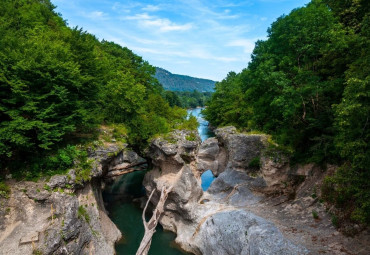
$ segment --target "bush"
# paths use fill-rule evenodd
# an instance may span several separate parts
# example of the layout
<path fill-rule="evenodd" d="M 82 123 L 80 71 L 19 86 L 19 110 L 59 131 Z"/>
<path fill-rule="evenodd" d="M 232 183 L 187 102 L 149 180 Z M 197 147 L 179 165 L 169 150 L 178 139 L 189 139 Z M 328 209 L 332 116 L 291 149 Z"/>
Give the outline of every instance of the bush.
<path fill-rule="evenodd" d="M 319 219 L 318 213 L 314 210 L 312 210 L 312 214 L 314 219 Z"/>
<path fill-rule="evenodd" d="M 179 129 L 192 130 L 196 130 L 198 128 L 199 124 L 196 117 L 192 115 L 188 118 L 188 119 L 182 122 L 177 128 Z"/>
<path fill-rule="evenodd" d="M 78 155 L 76 160 L 77 160 L 75 169 L 76 173 L 76 182 L 78 183 L 82 183 L 90 180 L 91 179 L 91 175 L 92 167 L 93 160 L 88 158 L 88 155 L 86 151 L 80 151 Z"/>
<path fill-rule="evenodd" d="M 258 169 L 261 167 L 260 157 L 257 157 L 253 158 L 250 162 L 248 166 L 249 168 Z"/>
<path fill-rule="evenodd" d="M 322 187 L 321 186 L 323 199 L 341 209 L 344 216 L 337 215 L 336 217 L 340 217 L 340 220 L 352 220 L 356 222 L 370 224 L 370 191 L 368 187 L 368 183 L 369 177 L 367 171 L 358 171 L 349 165 L 347 164 L 339 168 L 333 176 L 327 176 L 324 180 Z"/>
<path fill-rule="evenodd" d="M 17 179 L 24 179 L 28 180 L 37 181 L 40 177 L 47 176 L 51 176 L 57 174 L 63 174 L 69 169 L 73 166 L 75 161 L 79 156 L 82 153 L 81 148 L 71 145 L 66 146 L 55 151 L 42 153 L 38 154 L 31 154 L 25 155 L 22 162 L 18 161 L 9 163 L 9 169 L 11 169 L 13 176 Z"/>
<path fill-rule="evenodd" d="M 9 198 L 10 192 L 11 192 L 10 188 L 6 183 L 2 182 L 0 182 L 0 197 Z"/>

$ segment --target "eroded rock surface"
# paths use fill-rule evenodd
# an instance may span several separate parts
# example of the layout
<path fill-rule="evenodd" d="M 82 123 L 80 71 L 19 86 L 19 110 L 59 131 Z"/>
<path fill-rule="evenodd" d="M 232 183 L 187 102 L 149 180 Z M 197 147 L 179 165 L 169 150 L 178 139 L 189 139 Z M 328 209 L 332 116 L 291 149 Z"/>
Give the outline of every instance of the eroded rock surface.
<path fill-rule="evenodd" d="M 238 170 L 245 171 L 249 169 L 249 166 L 252 160 L 256 159 L 261 157 L 261 151 L 266 147 L 266 143 L 267 139 L 266 135 L 254 135 L 245 134 L 237 132 L 236 127 L 228 126 L 230 127 L 219 128 L 215 130 L 216 136 L 221 146 L 224 147 L 227 154 L 227 161 L 226 168 L 233 168 Z"/>
<path fill-rule="evenodd" d="M 197 156 L 197 168 L 200 173 L 202 173 L 210 169 L 214 175 L 217 176 L 225 169 L 227 162 L 227 154 L 225 148 L 219 145 L 219 141 L 215 138 L 208 138 L 200 145 L 199 150 Z"/>
<path fill-rule="evenodd" d="M 232 254 L 249 255 L 266 254 L 287 255 L 306 254 L 305 250 L 294 245 L 284 237 L 278 229 L 271 223 L 243 209 L 232 209 L 234 210 L 217 212 L 206 219 L 194 236 L 194 244 L 198 247 L 202 254 L 213 254 L 217 255 Z"/>
<path fill-rule="evenodd" d="M 209 139 L 200 146 L 200 140 L 188 142 L 186 132 L 175 132 L 170 142 L 160 138 L 153 141 L 147 155 L 152 158 L 154 168 L 145 175 L 144 184 L 148 194 L 155 188 L 160 191 L 163 186 L 174 187 L 167 200 L 165 213 L 160 222 L 164 228 L 177 233 L 176 241 L 184 250 L 197 254 L 304 254 L 308 252 L 305 248 L 295 245 L 285 238 L 277 228 L 272 223 L 265 220 L 248 211 L 246 206 L 252 203 L 257 203 L 262 198 L 252 193 L 252 189 L 266 186 L 263 178 L 251 178 L 246 171 L 240 171 L 241 167 L 247 166 L 250 160 L 259 155 L 261 148 L 257 153 L 253 152 L 252 156 L 246 156 L 238 153 L 232 141 L 256 141 L 257 145 L 253 145 L 254 149 L 262 144 L 261 137 L 256 136 L 251 139 L 240 138 L 237 134 L 230 133 L 223 135 L 224 139 L 222 144 L 226 143 L 227 148 L 233 148 L 218 166 L 225 167 L 226 161 L 228 166 L 212 184 L 208 192 L 203 192 L 200 185 L 200 174 L 207 168 L 211 166 L 213 158 L 215 162 L 220 152 L 219 143 L 216 139 Z M 154 205 L 158 200 L 158 191 L 155 197 L 152 201 Z M 245 154 L 248 150 L 248 146 L 243 146 Z M 187 157 L 183 157 L 184 153 Z"/>
<path fill-rule="evenodd" d="M 156 187 L 159 191 L 163 185 L 167 187 L 172 185 L 176 188 L 170 193 L 165 213 L 160 221 L 164 228 L 177 233 L 176 241 L 184 250 L 197 254 L 264 254 L 324 254 L 347 255 L 358 254 L 365 255 L 370 242 L 369 233 L 365 231 L 355 238 L 346 237 L 337 231 L 331 221 L 330 210 L 319 199 L 321 185 L 326 172 L 312 164 L 291 167 L 284 151 L 274 144 L 264 135 L 252 135 L 239 133 L 232 126 L 215 130 L 216 138 L 209 138 L 200 145 L 198 141 L 192 144 L 192 148 L 186 161 L 182 157 L 186 133 L 177 133 L 171 143 L 158 139 L 153 142 L 148 155 L 152 158 L 155 167 L 146 175 L 144 183 L 148 194 Z M 201 181 L 199 177 L 207 169 L 212 170 L 216 178 L 205 193 L 200 188 Z M 327 171 L 335 171 L 335 166 L 327 166 Z"/>
<path fill-rule="evenodd" d="M 145 160 L 123 146 L 115 144 L 109 144 L 89 151 L 89 159 L 92 163 L 92 168 L 88 180 L 77 179 L 76 170 L 72 169 L 65 175 L 55 175 L 47 182 L 42 180 L 38 182 L 10 182 L 11 192 L 10 199 L 1 199 L 0 222 L 0 254 L 25 255 L 37 251 L 43 254 L 95 254 L 100 255 L 115 254 L 114 245 L 121 237 L 121 233 L 109 218 L 105 210 L 101 192 L 101 180 L 119 165 L 126 164 L 131 168 L 145 163 Z"/>

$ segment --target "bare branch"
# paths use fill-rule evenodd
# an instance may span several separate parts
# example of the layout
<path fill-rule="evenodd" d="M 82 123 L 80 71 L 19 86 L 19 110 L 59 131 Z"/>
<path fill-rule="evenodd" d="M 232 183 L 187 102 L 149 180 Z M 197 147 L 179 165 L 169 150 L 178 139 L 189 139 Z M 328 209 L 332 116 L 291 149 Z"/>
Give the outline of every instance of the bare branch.
<path fill-rule="evenodd" d="M 160 218 L 164 211 L 164 206 L 169 193 L 172 190 L 173 186 L 172 186 L 167 189 L 167 188 L 163 186 L 162 188 L 160 197 L 157 205 L 153 212 L 152 216 L 148 222 L 146 222 L 145 217 L 145 213 L 147 209 L 149 203 L 156 189 L 154 189 L 149 197 L 143 212 L 142 217 L 143 222 L 145 230 L 144 236 L 142 240 L 136 255 L 147 255 L 151 244 L 152 237 L 155 232 L 155 229 L 158 223 Z"/>
<path fill-rule="evenodd" d="M 145 216 L 147 208 L 152 197 L 156 189 L 152 189 L 154 190 L 152 192 L 148 199 L 143 211 L 142 215 L 142 219 L 144 224 L 145 230 L 147 227 L 147 223 L 145 219 Z"/>

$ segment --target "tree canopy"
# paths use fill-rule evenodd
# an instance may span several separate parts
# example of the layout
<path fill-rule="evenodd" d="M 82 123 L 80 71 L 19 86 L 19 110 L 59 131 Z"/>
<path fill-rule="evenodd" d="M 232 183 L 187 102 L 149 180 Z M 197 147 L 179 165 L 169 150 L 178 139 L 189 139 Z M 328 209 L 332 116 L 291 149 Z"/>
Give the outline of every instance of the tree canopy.
<path fill-rule="evenodd" d="M 29 158 L 55 151 L 69 142 L 67 138 L 77 133 L 87 133 L 104 123 L 124 123 L 128 130 L 130 143 L 141 148 L 145 145 L 146 141 L 155 134 L 164 133 L 186 122 L 186 111 L 177 107 L 170 107 L 162 87 L 154 77 L 155 68 L 127 48 L 108 41 L 100 41 L 94 36 L 77 27 L 71 29 L 63 18 L 54 11 L 54 7 L 49 0 L 3 0 L 0 6 L 0 160 L 0 167 L 7 167 L 9 163 L 18 160 L 25 162 Z"/>
<path fill-rule="evenodd" d="M 271 134 L 277 142 L 292 151 L 292 161 L 300 163 L 310 162 L 323 163 L 334 163 L 342 166 L 336 174 L 326 180 L 327 198 L 340 207 L 345 207 L 352 219 L 370 223 L 370 188 L 368 183 L 369 177 L 370 156 L 369 145 L 370 89 L 369 84 L 370 64 L 370 24 L 369 1 L 353 0 L 343 1 L 313 0 L 306 7 L 295 9 L 288 15 L 278 18 L 268 30 L 268 40 L 256 42 L 249 66 L 238 74 L 232 72 L 222 81 L 216 84 L 216 89 L 204 113 L 212 125 L 234 125 L 241 129 L 262 131 Z"/>

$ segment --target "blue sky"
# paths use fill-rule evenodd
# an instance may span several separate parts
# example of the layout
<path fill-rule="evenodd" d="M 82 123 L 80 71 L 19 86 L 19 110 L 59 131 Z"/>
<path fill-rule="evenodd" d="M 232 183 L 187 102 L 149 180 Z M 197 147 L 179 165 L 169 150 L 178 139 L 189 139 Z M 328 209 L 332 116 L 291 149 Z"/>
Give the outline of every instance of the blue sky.
<path fill-rule="evenodd" d="M 51 0 L 57 7 L 56 11 L 61 13 L 71 27 L 78 26 L 102 39 L 113 41 L 132 50 L 153 65 L 166 69 L 173 73 L 182 74 L 219 81 L 226 77 L 229 71 L 240 71 L 247 66 L 256 40 L 266 38 L 266 32 L 271 23 L 284 14 L 288 14 L 292 9 L 303 6 L 310 0 L 246 0 L 242 1 L 210 0 L 175 0 L 171 1 L 159 0 L 147 1 L 115 0 Z"/>

